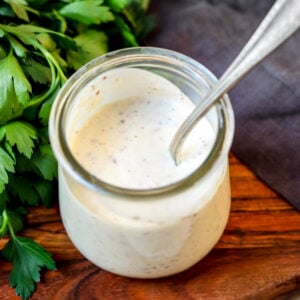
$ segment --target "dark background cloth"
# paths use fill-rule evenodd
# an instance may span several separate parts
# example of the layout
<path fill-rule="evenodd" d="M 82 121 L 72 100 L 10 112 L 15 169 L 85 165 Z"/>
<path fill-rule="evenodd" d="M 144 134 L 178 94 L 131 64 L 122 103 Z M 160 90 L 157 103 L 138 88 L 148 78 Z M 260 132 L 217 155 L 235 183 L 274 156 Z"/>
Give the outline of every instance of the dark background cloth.
<path fill-rule="evenodd" d="M 300 210 L 300 61 L 300 32 L 298 31 L 250 73 L 233 89 L 229 92 L 235 115 L 236 128 L 232 149 L 233 153 L 247 165 L 267 184 L 296 207 Z M 147 45 L 171 49 L 187 55 L 197 60 L 213 72 L 216 76 L 220 77 L 245 44 L 274 2 L 273 0 L 163 0 L 157 1 L 153 0 L 150 10 L 155 17 L 156 27 L 146 41 Z"/>

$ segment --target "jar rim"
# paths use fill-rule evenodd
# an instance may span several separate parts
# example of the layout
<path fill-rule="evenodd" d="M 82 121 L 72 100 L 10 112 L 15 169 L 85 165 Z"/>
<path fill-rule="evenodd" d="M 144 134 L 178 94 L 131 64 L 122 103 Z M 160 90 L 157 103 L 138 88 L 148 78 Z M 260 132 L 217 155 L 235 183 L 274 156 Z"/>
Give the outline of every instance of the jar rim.
<path fill-rule="evenodd" d="M 218 121 L 218 126 L 217 137 L 210 152 L 204 161 L 192 172 L 187 176 L 177 181 L 166 185 L 148 189 L 135 189 L 122 187 L 104 181 L 84 169 L 74 157 L 69 147 L 64 133 L 63 122 L 67 103 L 72 97 L 72 92 L 77 85 L 87 79 L 91 80 L 100 74 L 99 72 L 95 75 L 91 75 L 92 72 L 99 71 L 100 67 L 104 69 L 107 67 L 112 68 L 117 67 L 122 63 L 130 61 L 147 60 L 152 64 L 154 58 L 158 61 L 175 61 L 190 69 L 194 73 L 200 75 L 211 88 L 218 80 L 204 65 L 185 55 L 172 50 L 155 47 L 133 47 L 113 51 L 96 58 L 80 68 L 70 77 L 61 89 L 56 98 L 52 106 L 49 121 L 49 137 L 52 148 L 59 165 L 70 174 L 78 181 L 89 188 L 103 192 L 103 190 L 123 195 L 136 196 L 149 196 L 167 193 L 178 192 L 178 189 L 185 189 L 206 174 L 212 167 L 225 153 L 227 156 L 232 143 L 234 128 L 234 121 L 232 108 L 228 95 L 224 95 L 210 110 L 216 109 Z"/>

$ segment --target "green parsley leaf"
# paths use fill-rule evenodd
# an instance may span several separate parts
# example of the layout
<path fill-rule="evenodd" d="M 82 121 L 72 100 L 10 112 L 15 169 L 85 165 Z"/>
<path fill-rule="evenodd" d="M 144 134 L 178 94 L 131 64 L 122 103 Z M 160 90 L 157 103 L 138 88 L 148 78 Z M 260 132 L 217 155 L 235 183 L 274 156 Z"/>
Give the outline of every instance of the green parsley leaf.
<path fill-rule="evenodd" d="M 30 158 L 33 152 L 34 145 L 34 141 L 33 140 L 37 139 L 37 134 L 36 130 L 33 126 L 28 123 L 24 121 L 12 121 L 6 125 L 1 128 L 5 133 L 6 139 L 8 142 L 12 147 L 16 145 L 19 152 L 19 153 L 23 154 L 28 158 Z"/>
<path fill-rule="evenodd" d="M 28 299 L 34 290 L 35 288 L 35 282 L 40 282 L 40 274 L 41 268 L 45 267 L 51 270 L 56 270 L 55 264 L 49 253 L 45 250 L 38 244 L 32 240 L 28 238 L 15 236 L 15 237 L 9 240 L 2 251 L 2 255 L 8 260 L 13 262 L 13 269 L 9 276 L 9 282 L 11 287 L 16 287 L 16 294 L 21 296 L 24 299 Z"/>
<path fill-rule="evenodd" d="M 13 17 L 15 15 L 13 11 L 10 6 L 9 6 L 2 4 L 0 7 L 0 15 L 3 17 Z"/>
<path fill-rule="evenodd" d="M 133 0 L 107 0 L 107 4 L 114 10 L 117 12 L 118 12 L 122 11 L 127 4 L 131 1 Z"/>
<path fill-rule="evenodd" d="M 9 185 L 9 189 L 10 193 L 19 199 L 23 204 L 27 204 L 31 206 L 37 206 L 39 203 L 39 196 L 36 191 L 35 188 L 35 184 L 32 178 L 28 176 L 24 175 L 16 175 L 10 176 Z M 17 187 L 19 188 L 14 188 Z"/>
<path fill-rule="evenodd" d="M 37 168 L 40 172 L 43 178 L 48 180 L 52 180 L 56 178 L 57 178 L 57 163 L 50 146 L 49 144 L 45 145 L 40 145 L 39 150 L 40 151 L 36 152 L 32 158 L 32 162 Z"/>
<path fill-rule="evenodd" d="M 0 124 L 3 124 L 9 120 L 20 115 L 21 114 L 29 99 L 29 94 L 31 91 L 31 84 L 27 79 L 18 61 L 11 50 L 7 57 L 0 61 L 0 114 Z"/>
<path fill-rule="evenodd" d="M 151 16 L 147 17 L 146 18 L 145 11 L 141 5 L 140 1 L 132 0 L 124 7 L 123 11 L 122 9 L 122 14 L 124 14 L 130 26 L 132 34 L 135 36 L 133 37 L 139 37 L 144 35 L 152 29 L 154 25 L 153 18 L 152 20 Z M 147 1 L 142 1 L 146 6 L 148 5 Z"/>
<path fill-rule="evenodd" d="M 70 66 L 71 66 L 75 69 L 79 69 L 82 65 L 95 58 L 98 56 L 102 55 L 108 51 L 108 39 L 105 33 L 98 30 L 89 29 L 84 32 L 84 33 L 79 35 L 74 38 L 78 46 L 78 51 L 67 51 L 67 60 Z"/>
<path fill-rule="evenodd" d="M 50 207 L 52 203 L 55 196 L 57 197 L 57 188 L 54 183 L 53 181 L 43 180 L 36 181 L 35 188 L 42 202 L 46 207 Z"/>
<path fill-rule="evenodd" d="M 43 84 L 48 85 L 51 81 L 51 71 L 48 66 L 46 66 L 35 59 L 33 57 L 27 56 L 24 62 L 23 68 L 24 70 L 30 77 L 35 83 Z"/>
<path fill-rule="evenodd" d="M 24 0 L 5 0 L 5 2 L 9 3 L 11 6 L 14 12 L 18 17 L 19 18 L 24 20 L 28 22 L 29 20 L 29 19 L 26 8 L 27 4 L 28 3 Z"/>
<path fill-rule="evenodd" d="M 86 25 L 106 23 L 114 20 L 114 15 L 110 11 L 109 7 L 105 6 L 101 6 L 104 0 L 88 0 L 84 1 L 76 1 L 69 4 L 65 6 L 59 10 L 60 14 L 69 19 L 81 22 Z"/>
<path fill-rule="evenodd" d="M 0 193 L 2 193 L 5 187 L 5 184 L 9 183 L 8 182 L 8 176 L 7 171 L 12 172 L 14 172 L 14 166 L 15 162 L 7 152 L 0 147 Z"/>
<path fill-rule="evenodd" d="M 145 11 L 148 8 L 150 0 L 107 0 L 106 2 L 109 7 L 118 12 L 120 12 L 124 10 L 127 7 L 133 4 L 135 5 L 136 9 L 140 10 L 141 9 Z"/>
<path fill-rule="evenodd" d="M 60 89 L 60 86 L 57 86 L 56 90 L 54 91 L 53 92 L 50 96 L 42 105 L 38 115 L 40 119 L 42 124 L 46 126 L 48 123 L 50 113 L 52 105 Z"/>
<path fill-rule="evenodd" d="M 120 30 L 121 34 L 123 37 L 128 47 L 129 46 L 138 46 L 138 43 L 135 37 L 135 36 L 128 25 L 126 23 L 122 17 L 116 16 L 115 21 Z"/>
<path fill-rule="evenodd" d="M 13 158 L 14 162 L 16 161 L 16 157 L 14 152 L 12 146 L 6 141 L 4 144 L 5 149 L 8 154 Z M 1 133 L 3 128 L 3 126 L 0 130 Z M 0 141 L 2 138 L 1 136 Z"/>
<path fill-rule="evenodd" d="M 24 58 L 28 52 L 26 48 L 16 39 L 13 36 L 9 34 L 7 34 L 7 37 L 12 48 L 17 56 L 20 57 Z"/>

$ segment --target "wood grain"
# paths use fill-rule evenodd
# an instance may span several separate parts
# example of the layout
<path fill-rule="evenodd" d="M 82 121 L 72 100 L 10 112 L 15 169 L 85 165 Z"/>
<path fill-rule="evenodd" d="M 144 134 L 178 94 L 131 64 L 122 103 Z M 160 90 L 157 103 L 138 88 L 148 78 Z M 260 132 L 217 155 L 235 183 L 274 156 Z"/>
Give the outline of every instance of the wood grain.
<path fill-rule="evenodd" d="M 28 228 L 23 232 L 24 236 L 32 237 L 52 253 L 57 263 L 57 270 L 44 272 L 42 278 L 32 299 L 68 299 L 72 300 L 93 299 L 155 300 L 208 299 L 289 299 L 279 295 L 293 290 L 300 289 L 300 213 L 264 184 L 246 167 L 234 156 L 234 155 L 230 154 L 230 168 L 232 192 L 232 204 L 230 217 L 225 231 L 221 239 L 214 249 L 201 261 L 189 270 L 171 277 L 154 280 L 139 280 L 121 277 L 111 274 L 96 267 L 82 257 L 69 240 L 62 225 L 57 207 L 49 209 L 37 208 L 33 209 L 28 217 Z M 0 299 L 6 300 L 19 299 L 8 285 L 7 280 L 11 265 L 1 261 L 0 286 Z M 3 246 L 6 240 L 0 240 L 0 250 Z"/>

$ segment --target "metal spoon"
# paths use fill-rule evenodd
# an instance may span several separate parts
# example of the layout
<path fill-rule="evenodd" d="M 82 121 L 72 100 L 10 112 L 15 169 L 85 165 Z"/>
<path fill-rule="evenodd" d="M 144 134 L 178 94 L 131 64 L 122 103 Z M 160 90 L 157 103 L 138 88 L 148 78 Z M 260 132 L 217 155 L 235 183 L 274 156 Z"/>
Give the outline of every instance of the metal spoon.
<path fill-rule="evenodd" d="M 172 139 L 169 149 L 172 156 L 176 164 L 179 164 L 179 152 L 187 136 L 197 123 L 222 96 L 232 88 L 253 68 L 263 59 L 273 51 L 300 27 L 300 0 L 277 0 L 272 7 L 241 52 L 227 69 L 214 87 L 197 107 L 193 111 L 187 118 L 179 128 Z"/>

